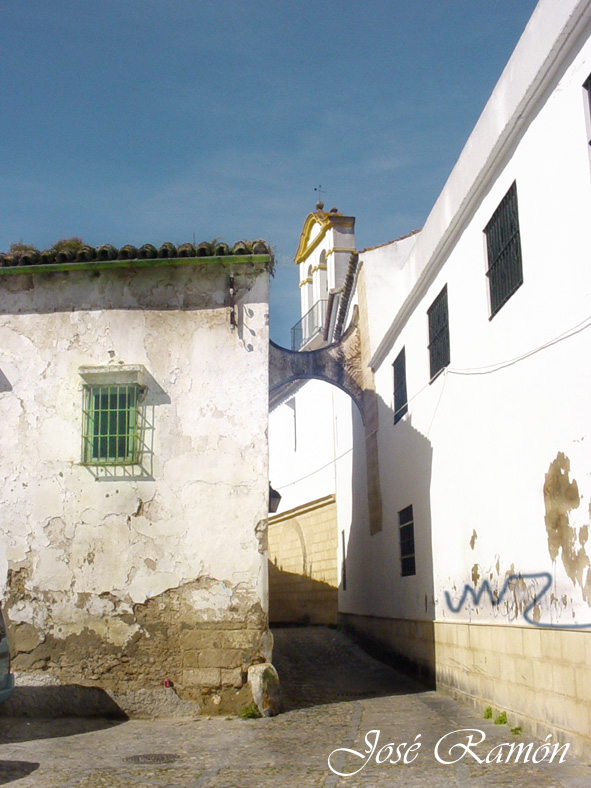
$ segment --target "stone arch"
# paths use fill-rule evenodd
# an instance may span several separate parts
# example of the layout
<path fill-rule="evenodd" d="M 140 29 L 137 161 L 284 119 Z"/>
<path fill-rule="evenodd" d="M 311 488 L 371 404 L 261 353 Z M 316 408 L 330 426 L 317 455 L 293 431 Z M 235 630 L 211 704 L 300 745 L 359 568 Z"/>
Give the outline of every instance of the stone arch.
<path fill-rule="evenodd" d="M 362 380 L 359 329 L 355 320 L 339 341 L 331 345 L 317 350 L 301 352 L 288 350 L 270 341 L 269 376 L 269 394 L 271 406 L 281 398 L 285 386 L 298 380 L 317 379 L 333 384 L 349 394 L 359 409 L 364 420 L 364 392 Z"/>
<path fill-rule="evenodd" d="M 287 394 L 289 384 L 299 380 L 318 379 L 332 384 L 348 393 L 357 406 L 365 429 L 365 448 L 369 488 L 368 493 L 370 528 L 372 534 L 382 530 L 382 505 L 379 479 L 378 422 L 378 404 L 372 372 L 369 368 L 364 369 L 362 363 L 361 341 L 358 320 L 358 311 L 356 308 L 351 324 L 339 341 L 329 346 L 312 351 L 292 351 L 281 347 L 270 341 L 269 354 L 269 399 L 271 408 Z"/>

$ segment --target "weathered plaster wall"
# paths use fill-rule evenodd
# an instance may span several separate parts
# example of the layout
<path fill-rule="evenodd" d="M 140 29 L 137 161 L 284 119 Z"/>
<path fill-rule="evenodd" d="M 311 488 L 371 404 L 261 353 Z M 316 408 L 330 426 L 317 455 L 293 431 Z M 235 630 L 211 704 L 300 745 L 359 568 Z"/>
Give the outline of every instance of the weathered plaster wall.
<path fill-rule="evenodd" d="M 168 677 L 182 697 L 225 706 L 242 690 L 248 665 L 271 655 L 267 627 L 267 572 L 265 548 L 268 484 L 267 456 L 268 348 L 268 274 L 263 270 L 236 269 L 238 329 L 230 331 L 227 273 L 222 267 L 199 265 L 138 271 L 74 272 L 3 277 L 0 283 L 0 369 L 8 384 L 2 387 L 0 530 L 9 570 L 1 579 L 12 629 L 16 671 L 41 671 L 62 681 L 101 686 L 121 697 L 129 691 L 157 687 Z M 81 365 L 115 368 L 131 364 L 142 364 L 148 372 L 148 392 L 142 404 L 145 448 L 138 466 L 108 469 L 103 473 L 81 465 Z"/>

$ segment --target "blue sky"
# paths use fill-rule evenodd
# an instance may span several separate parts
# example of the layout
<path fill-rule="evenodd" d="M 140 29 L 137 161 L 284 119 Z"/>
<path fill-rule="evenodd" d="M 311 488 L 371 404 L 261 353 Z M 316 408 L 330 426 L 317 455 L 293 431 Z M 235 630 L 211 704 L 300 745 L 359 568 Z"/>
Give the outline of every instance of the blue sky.
<path fill-rule="evenodd" d="M 19 239 L 44 249 L 59 238 L 77 235 L 92 245 L 196 240 L 262 238 L 275 247 L 278 263 L 271 294 L 271 336 L 281 344 L 289 345 L 289 327 L 299 319 L 297 272 L 293 260 L 304 219 L 314 208 L 321 184 L 325 205 L 357 217 L 357 248 L 383 243 L 422 225 L 446 179 L 535 6 L 535 0 L 349 0 L 327 3 L 292 0 L 25 0 L 0 0 L 0 110 L 2 122 L 0 153 L 0 251 Z"/>

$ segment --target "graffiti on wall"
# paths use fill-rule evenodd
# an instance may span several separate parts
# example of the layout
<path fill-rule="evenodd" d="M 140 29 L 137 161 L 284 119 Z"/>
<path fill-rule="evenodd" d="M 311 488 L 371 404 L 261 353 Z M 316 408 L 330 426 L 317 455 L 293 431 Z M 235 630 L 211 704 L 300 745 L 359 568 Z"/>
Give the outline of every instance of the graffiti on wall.
<path fill-rule="evenodd" d="M 467 603 L 478 607 L 483 597 L 487 597 L 494 611 L 511 600 L 515 609 L 520 611 L 526 622 L 537 627 L 569 629 L 582 629 L 591 628 L 591 622 L 582 624 L 549 623 L 541 621 L 540 602 L 550 589 L 553 581 L 552 575 L 546 571 L 541 573 L 512 574 L 508 575 L 500 591 L 493 590 L 488 581 L 484 580 L 477 589 L 468 584 L 465 585 L 458 602 L 455 602 L 447 589 L 444 593 L 446 603 L 449 610 L 454 613 L 458 613 Z M 521 605 L 516 598 L 518 593 L 528 589 L 529 593 Z M 531 585 L 526 585 L 529 580 Z"/>

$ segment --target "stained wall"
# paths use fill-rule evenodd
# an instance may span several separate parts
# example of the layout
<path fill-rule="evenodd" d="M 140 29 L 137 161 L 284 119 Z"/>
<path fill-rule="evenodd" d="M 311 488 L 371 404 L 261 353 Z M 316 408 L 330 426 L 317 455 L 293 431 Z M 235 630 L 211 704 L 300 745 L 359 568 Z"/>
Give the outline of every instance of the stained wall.
<path fill-rule="evenodd" d="M 0 492 L 0 540 L 4 571 L 0 579 L 11 629 L 14 668 L 24 682 L 33 675 L 55 682 L 99 687 L 111 693 L 124 710 L 137 710 L 141 693 L 153 693 L 156 708 L 164 679 L 172 680 L 176 696 L 216 711 L 237 706 L 247 694 L 246 671 L 250 664 L 270 657 L 267 611 L 266 522 L 267 518 L 268 274 L 264 266 L 235 266 L 237 329 L 231 330 L 227 269 L 196 260 L 194 265 L 136 270 L 59 272 L 5 276 L 0 280 L 0 368 L 2 372 L 0 447 L 2 486 Z M 115 371 L 140 364 L 146 374 L 146 394 L 140 406 L 143 448 L 137 466 L 91 468 L 81 463 L 82 389 L 81 367 L 90 366 Z"/>

